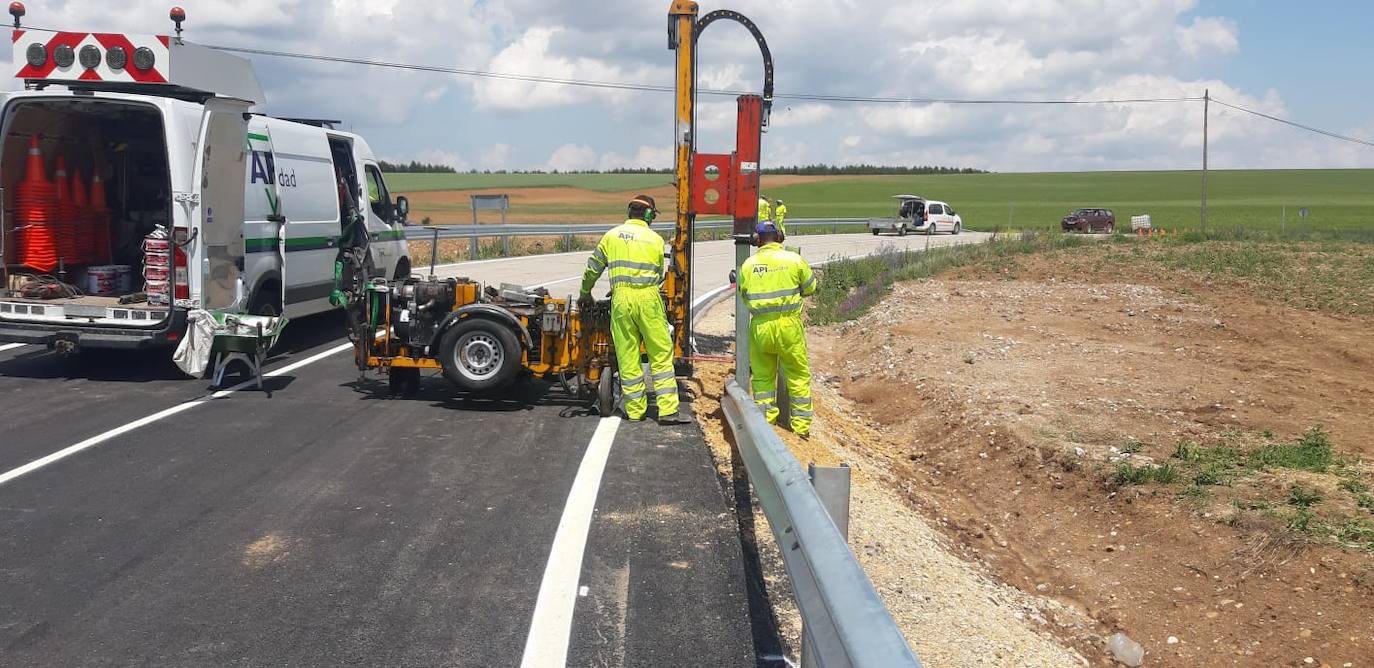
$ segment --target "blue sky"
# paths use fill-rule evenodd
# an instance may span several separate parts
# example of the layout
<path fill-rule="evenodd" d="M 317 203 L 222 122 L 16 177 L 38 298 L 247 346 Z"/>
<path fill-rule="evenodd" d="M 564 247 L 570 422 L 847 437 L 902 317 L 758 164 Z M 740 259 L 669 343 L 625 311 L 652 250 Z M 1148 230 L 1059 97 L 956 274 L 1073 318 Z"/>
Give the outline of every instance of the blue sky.
<path fill-rule="evenodd" d="M 856 95 L 1082 99 L 1196 95 L 1208 87 L 1218 99 L 1355 136 L 1374 138 L 1374 99 L 1366 70 L 1374 50 L 1366 33 L 1374 14 L 1368 2 L 1283 3 L 1254 0 L 963 0 L 952 4 L 903 0 L 734 0 L 727 6 L 703 2 L 703 12 L 725 6 L 745 12 L 762 27 L 776 55 L 778 90 Z M 671 154 L 671 95 L 593 91 L 257 57 L 272 114 L 343 118 L 386 158 L 437 161 L 463 169 L 665 167 Z M 665 35 L 667 0 L 604 0 L 586 4 L 539 0 L 294 0 L 186 1 L 188 40 L 557 77 L 670 84 L 673 66 Z M 1196 104 L 1065 107 L 828 104 L 780 101 L 765 146 L 765 164 L 831 163 L 937 164 L 1011 171 L 1197 168 L 1200 154 L 1201 110 Z M 1321 138 L 1218 108 L 1212 116 L 1213 164 L 1221 168 L 1374 167 L 1374 150 Z M 167 32 L 166 1 L 138 0 L 122 3 L 34 0 L 29 3 L 29 24 L 79 30 Z M 756 89 L 760 77 L 756 47 L 735 27 L 718 24 L 703 38 L 702 77 L 707 86 Z M 702 98 L 703 151 L 728 150 L 733 137 L 733 100 Z"/>

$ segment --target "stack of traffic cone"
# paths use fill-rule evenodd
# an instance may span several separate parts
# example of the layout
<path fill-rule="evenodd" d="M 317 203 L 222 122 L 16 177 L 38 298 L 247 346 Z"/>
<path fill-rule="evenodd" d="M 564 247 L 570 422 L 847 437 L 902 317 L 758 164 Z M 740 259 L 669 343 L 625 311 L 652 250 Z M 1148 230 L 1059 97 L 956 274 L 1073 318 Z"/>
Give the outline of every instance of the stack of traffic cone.
<path fill-rule="evenodd" d="M 43 272 L 50 272 L 57 268 L 59 255 L 55 226 L 57 211 L 57 194 L 53 184 L 48 180 L 37 133 L 32 138 L 23 179 L 16 188 L 14 204 L 19 263 Z"/>
<path fill-rule="evenodd" d="M 90 206 L 95 224 L 96 255 L 99 262 L 103 262 L 111 258 L 111 245 L 110 214 L 105 187 L 98 168 L 93 175 L 90 193 Z"/>
<path fill-rule="evenodd" d="M 98 255 L 96 244 L 95 222 L 89 204 L 85 182 L 79 169 L 72 174 L 71 181 L 72 207 L 74 211 L 74 217 L 72 221 L 73 236 L 78 262 L 82 264 L 96 264 Z"/>
<path fill-rule="evenodd" d="M 58 254 L 65 266 L 80 262 L 75 233 L 75 222 L 77 215 L 72 196 L 69 178 L 64 157 L 60 154 L 56 160 L 54 180 L 56 183 L 57 199 L 55 228 Z"/>

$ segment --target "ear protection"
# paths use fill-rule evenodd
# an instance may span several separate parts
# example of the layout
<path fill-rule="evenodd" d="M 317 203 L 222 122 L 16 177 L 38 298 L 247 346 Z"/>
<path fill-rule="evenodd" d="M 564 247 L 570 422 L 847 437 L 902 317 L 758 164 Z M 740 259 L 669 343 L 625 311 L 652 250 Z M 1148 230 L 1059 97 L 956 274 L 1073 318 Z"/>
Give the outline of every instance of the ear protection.
<path fill-rule="evenodd" d="M 645 207 L 645 212 L 643 218 L 645 222 L 650 223 L 657 217 L 658 213 L 650 203 L 638 198 L 631 201 L 631 205 L 639 204 Z"/>

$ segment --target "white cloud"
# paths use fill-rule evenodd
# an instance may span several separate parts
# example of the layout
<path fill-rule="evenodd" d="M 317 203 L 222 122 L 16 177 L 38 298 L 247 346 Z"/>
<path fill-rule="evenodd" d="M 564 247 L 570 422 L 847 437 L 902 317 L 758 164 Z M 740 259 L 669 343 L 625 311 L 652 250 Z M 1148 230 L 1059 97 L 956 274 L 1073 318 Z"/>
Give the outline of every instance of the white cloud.
<path fill-rule="evenodd" d="M 675 149 L 667 144 L 660 146 L 639 146 L 633 157 L 627 157 L 611 152 L 601 156 L 598 162 L 598 169 L 607 170 L 618 168 L 644 168 L 665 169 L 673 167 Z"/>
<path fill-rule="evenodd" d="M 461 158 L 458 154 L 454 152 L 435 149 L 431 149 L 419 153 L 415 159 L 423 163 L 437 164 L 449 166 L 459 171 L 465 171 L 473 167 L 469 162 Z"/>
<path fill-rule="evenodd" d="M 565 144 L 555 150 L 544 164 L 543 168 L 549 171 L 577 171 L 593 169 L 598 166 L 598 154 L 595 149 L 587 145 Z"/>
<path fill-rule="evenodd" d="M 497 143 L 482 152 L 480 157 L 482 169 L 490 169 L 494 170 L 505 169 L 509 169 L 513 167 L 512 159 L 514 151 L 512 146 L 504 143 Z"/>
<path fill-rule="evenodd" d="M 1182 50 L 1191 56 L 1196 57 L 1210 53 L 1223 54 L 1231 54 L 1237 51 L 1239 44 L 1237 26 L 1233 20 L 1215 17 L 1196 17 L 1189 26 L 1175 26 L 1175 36 Z"/>

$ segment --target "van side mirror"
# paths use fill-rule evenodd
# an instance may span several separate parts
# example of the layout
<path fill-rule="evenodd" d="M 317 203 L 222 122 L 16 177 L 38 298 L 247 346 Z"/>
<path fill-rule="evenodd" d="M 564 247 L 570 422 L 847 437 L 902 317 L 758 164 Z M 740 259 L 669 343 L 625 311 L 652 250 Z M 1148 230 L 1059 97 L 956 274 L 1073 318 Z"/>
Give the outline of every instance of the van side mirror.
<path fill-rule="evenodd" d="M 409 204 L 408 198 L 404 196 L 398 196 L 394 204 L 394 223 L 402 225 L 408 225 Z"/>

